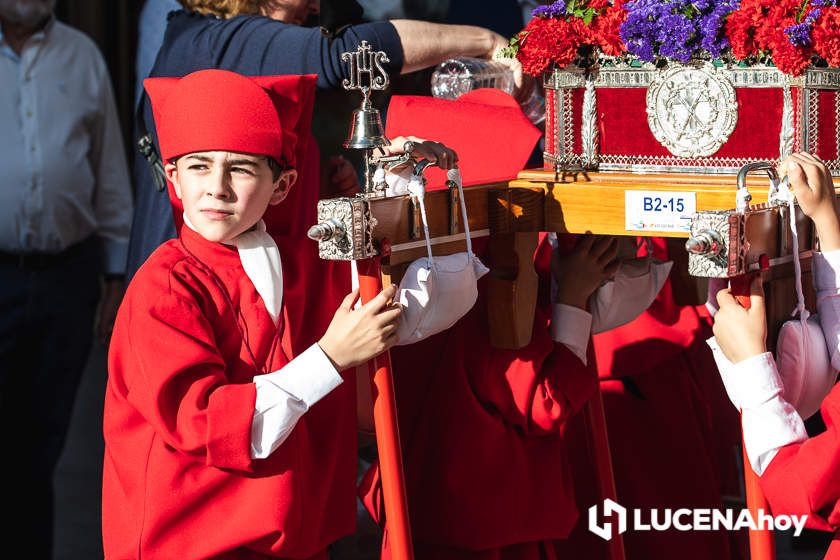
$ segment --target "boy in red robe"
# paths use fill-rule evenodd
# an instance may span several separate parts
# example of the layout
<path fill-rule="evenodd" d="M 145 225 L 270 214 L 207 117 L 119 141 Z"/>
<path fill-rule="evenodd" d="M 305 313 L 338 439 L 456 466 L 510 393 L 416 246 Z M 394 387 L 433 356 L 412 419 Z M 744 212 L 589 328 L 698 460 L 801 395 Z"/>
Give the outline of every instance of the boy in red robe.
<path fill-rule="evenodd" d="M 163 244 L 138 272 L 127 291 L 112 336 L 104 420 L 103 540 L 106 558 L 225 558 L 326 558 L 326 546 L 354 529 L 355 414 L 354 383 L 347 372 L 393 345 L 399 307 L 388 303 L 394 292 L 390 286 L 369 303 L 354 311 L 355 291 L 340 301 L 330 287 L 329 269 L 308 257 L 309 244 L 298 235 L 270 237 L 261 219 L 269 206 L 282 202 L 295 181 L 311 119 L 315 76 L 245 77 L 224 70 L 206 70 L 181 78 L 146 80 L 154 110 L 167 177 L 184 207 L 180 237 Z M 304 280 L 310 284 L 324 283 L 322 299 L 299 298 Z M 289 208 L 289 217 L 306 208 Z"/>
<path fill-rule="evenodd" d="M 732 364 L 720 373 L 735 407 L 741 409 L 744 443 L 752 467 L 760 477 L 761 486 L 774 514 L 807 515 L 806 526 L 836 533 L 825 558 L 840 559 L 840 545 L 836 531 L 840 526 L 840 449 L 837 424 L 840 420 L 840 388 L 836 386 L 823 398 L 821 410 L 827 429 L 824 433 L 808 439 L 801 416 L 788 400 L 772 354 L 766 352 L 766 318 L 761 282 L 757 278 L 752 287 L 750 310 L 741 307 L 728 290 L 719 291 L 717 298 L 720 308 L 715 317 L 714 333 L 719 348 Z M 809 154 L 801 153 L 792 156 L 782 164 L 800 207 L 815 223 L 821 251 L 814 255 L 813 265 L 819 319 L 834 369 L 840 367 L 840 227 L 832 178 L 825 165 Z"/>
<path fill-rule="evenodd" d="M 589 345 L 591 315 L 585 310 L 589 296 L 615 271 L 616 241 L 584 235 L 573 250 L 564 254 L 554 249 L 545 235 L 534 258 L 540 281 L 532 338 L 527 346 L 512 351 L 492 347 L 488 332 L 486 278 L 479 279 L 479 299 L 470 312 L 449 330 L 421 342 L 392 351 L 412 534 L 416 560 L 539 560 L 556 558 L 550 541 L 567 537 L 578 516 L 568 462 L 568 447 L 559 429 L 594 393 L 598 377 L 592 369 Z M 378 470 L 374 467 L 363 484 L 369 509 L 380 522 L 385 521 L 379 497 Z M 391 558 L 386 525 L 382 559 Z M 481 254 L 484 243 L 473 243 L 477 253 Z M 552 277 L 557 281 L 552 298 Z"/>

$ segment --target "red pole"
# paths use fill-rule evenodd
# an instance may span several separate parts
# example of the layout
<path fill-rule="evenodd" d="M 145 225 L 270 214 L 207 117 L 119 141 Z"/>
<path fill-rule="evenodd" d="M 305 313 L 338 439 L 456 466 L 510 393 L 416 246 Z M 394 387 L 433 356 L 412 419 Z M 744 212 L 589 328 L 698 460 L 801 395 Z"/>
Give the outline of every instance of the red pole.
<path fill-rule="evenodd" d="M 391 556 L 395 560 L 413 560 L 413 552 L 408 511 L 398 423 L 390 356 L 388 351 L 372 360 L 372 380 L 374 392 L 374 415 L 376 438 L 378 448 L 385 512 L 387 523 L 387 534 Z M 382 287 L 378 257 L 357 262 L 361 302 L 365 303 L 380 293 Z"/>
<path fill-rule="evenodd" d="M 617 502 L 617 494 L 610 450 L 602 395 L 599 384 L 596 384 L 596 393 L 589 401 L 586 406 L 586 411 L 592 448 L 591 452 L 596 469 L 597 478 L 602 499 L 610 499 Z M 623 535 L 616 533 L 608 542 L 608 559 L 613 560 L 625 560 L 625 553 L 623 542 Z"/>
<path fill-rule="evenodd" d="M 759 476 L 753 471 L 744 446 L 742 446 L 744 469 L 744 476 L 747 505 L 753 520 L 759 520 L 758 509 L 769 513 L 769 507 L 759 483 Z M 750 530 L 749 534 L 750 556 L 751 560 L 775 560 L 775 545 L 773 533 L 771 529 Z M 749 309 L 751 305 L 750 296 L 750 287 L 754 274 L 748 274 L 730 279 L 731 292 L 742 307 Z"/>

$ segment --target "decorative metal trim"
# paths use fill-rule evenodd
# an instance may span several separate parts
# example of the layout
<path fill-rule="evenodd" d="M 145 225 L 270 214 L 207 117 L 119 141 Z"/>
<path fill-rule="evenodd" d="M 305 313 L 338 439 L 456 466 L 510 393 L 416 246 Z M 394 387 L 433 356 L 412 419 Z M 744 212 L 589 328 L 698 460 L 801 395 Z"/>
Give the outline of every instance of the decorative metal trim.
<path fill-rule="evenodd" d="M 581 140 L 582 152 L 581 164 L 584 169 L 597 169 L 599 160 L 598 147 L 597 103 L 594 84 L 594 76 L 587 77 L 583 100 L 581 128 Z"/>
<path fill-rule="evenodd" d="M 805 89 L 807 112 L 803 114 L 804 126 L 807 135 L 805 145 L 807 151 L 814 154 L 818 153 L 819 147 L 819 92 L 815 90 Z"/>
<path fill-rule="evenodd" d="M 569 65 L 563 69 L 556 69 L 544 75 L 544 87 L 551 89 L 558 89 L 583 87 L 585 83 L 585 70 L 581 68 Z"/>
<path fill-rule="evenodd" d="M 719 71 L 709 63 L 694 65 L 674 65 L 656 74 L 647 91 L 646 104 L 648 125 L 655 138 L 674 155 L 686 157 L 705 157 L 716 153 L 729 138 L 735 128 L 738 118 L 738 105 L 734 86 L 725 71 Z"/>
<path fill-rule="evenodd" d="M 804 80 L 804 87 L 816 89 L 840 89 L 840 69 L 809 69 L 803 74 Z"/>
<path fill-rule="evenodd" d="M 793 104 L 791 89 L 787 82 L 783 89 L 783 109 L 779 143 L 780 159 L 783 159 L 793 153 L 794 135 L 794 127 Z"/>
<path fill-rule="evenodd" d="M 835 135 L 835 145 L 836 149 L 835 154 L 836 160 L 834 161 L 840 160 L 840 91 L 835 91 L 835 113 L 834 117 L 836 126 Z"/>
<path fill-rule="evenodd" d="M 762 66 L 745 67 L 723 66 L 717 69 L 727 73 L 736 88 L 755 88 L 782 87 L 787 83 L 792 87 L 804 87 L 812 89 L 840 89 L 840 69 L 808 69 L 799 77 L 790 77 L 774 67 Z M 595 87 L 648 87 L 658 71 L 653 65 L 647 64 L 641 67 L 634 67 L 624 64 L 599 68 L 595 82 Z M 545 87 L 557 89 L 566 88 L 584 87 L 586 82 L 584 70 L 576 67 L 567 67 L 563 69 L 556 69 L 543 78 Z M 702 66 L 708 62 L 698 62 L 687 65 Z"/>

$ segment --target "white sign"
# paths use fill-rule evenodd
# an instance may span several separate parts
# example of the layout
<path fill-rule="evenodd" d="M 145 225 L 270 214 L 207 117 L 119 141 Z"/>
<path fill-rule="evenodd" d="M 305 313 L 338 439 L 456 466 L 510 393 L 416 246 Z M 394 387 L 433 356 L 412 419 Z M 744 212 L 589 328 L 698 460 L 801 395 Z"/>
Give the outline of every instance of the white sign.
<path fill-rule="evenodd" d="M 629 231 L 652 232 L 690 232 L 691 217 L 696 211 L 696 195 L 692 192 L 646 191 L 637 191 L 627 190 L 625 194 L 625 229 Z"/>

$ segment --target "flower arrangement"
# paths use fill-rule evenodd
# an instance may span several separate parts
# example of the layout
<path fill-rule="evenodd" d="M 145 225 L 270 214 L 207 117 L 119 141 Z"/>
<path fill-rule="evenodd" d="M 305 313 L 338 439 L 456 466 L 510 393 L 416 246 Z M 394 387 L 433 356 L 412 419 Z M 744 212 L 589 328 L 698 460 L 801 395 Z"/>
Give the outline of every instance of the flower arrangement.
<path fill-rule="evenodd" d="M 550 4 L 537 7 L 533 12 L 533 18 L 524 29 L 511 40 L 510 54 L 518 58 L 526 72 L 536 76 L 553 67 L 562 68 L 573 62 L 584 63 L 594 57 L 635 59 L 660 65 L 669 61 L 720 60 L 726 63 L 755 64 L 773 64 L 783 72 L 795 76 L 801 74 L 809 66 L 840 67 L 840 0 L 614 0 L 557 0 Z"/>

